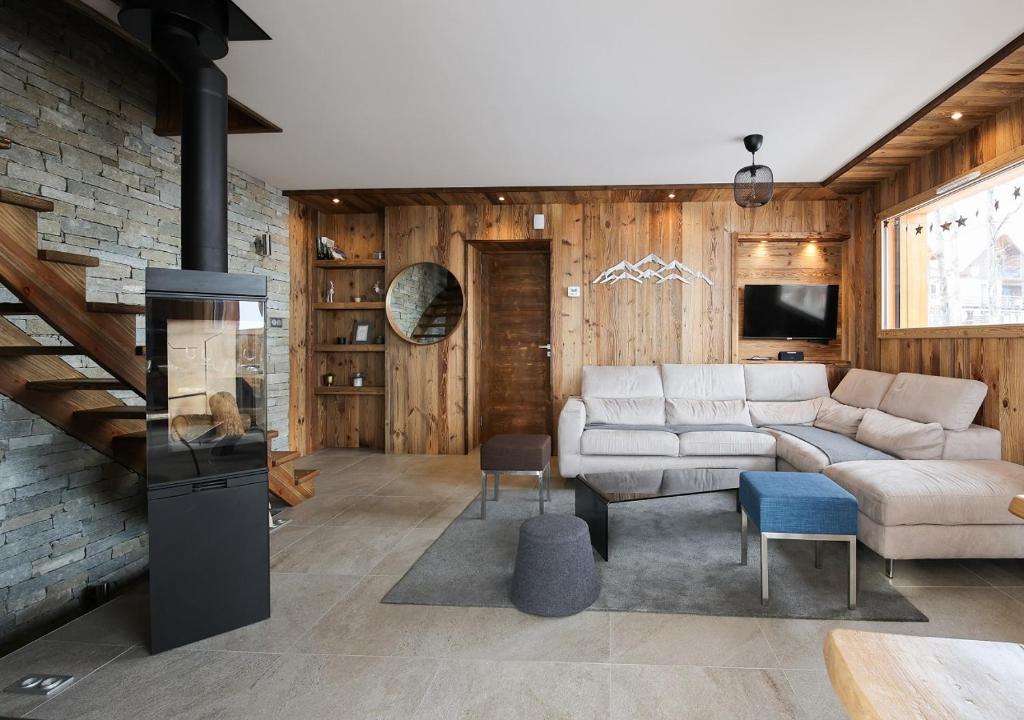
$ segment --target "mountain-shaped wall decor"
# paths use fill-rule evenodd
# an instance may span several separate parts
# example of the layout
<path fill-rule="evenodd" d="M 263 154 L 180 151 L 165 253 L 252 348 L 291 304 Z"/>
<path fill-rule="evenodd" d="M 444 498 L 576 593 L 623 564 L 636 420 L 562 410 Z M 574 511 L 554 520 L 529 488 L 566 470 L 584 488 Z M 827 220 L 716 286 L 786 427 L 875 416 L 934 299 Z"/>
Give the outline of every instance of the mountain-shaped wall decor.
<path fill-rule="evenodd" d="M 675 260 L 667 262 L 652 253 L 635 263 L 631 263 L 624 260 L 600 273 L 597 278 L 593 280 L 591 284 L 614 284 L 624 280 L 628 280 L 641 284 L 652 279 L 656 279 L 656 284 L 661 284 L 672 280 L 692 285 L 692 279 L 703 280 L 709 286 L 713 286 L 712 280 L 702 272 L 694 270 L 685 264 Z"/>

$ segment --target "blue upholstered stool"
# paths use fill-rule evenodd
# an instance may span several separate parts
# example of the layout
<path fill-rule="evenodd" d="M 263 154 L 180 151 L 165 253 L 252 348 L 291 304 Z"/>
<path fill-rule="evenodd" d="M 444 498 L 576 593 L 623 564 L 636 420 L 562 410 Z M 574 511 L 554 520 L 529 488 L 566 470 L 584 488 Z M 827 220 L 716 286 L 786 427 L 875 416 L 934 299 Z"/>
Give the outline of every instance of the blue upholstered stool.
<path fill-rule="evenodd" d="M 858 506 L 856 498 L 820 473 L 745 471 L 740 473 L 739 500 L 741 507 L 741 564 L 747 564 L 748 517 L 754 522 L 761 534 L 761 604 L 768 604 L 768 539 L 799 539 L 815 541 L 815 566 L 821 568 L 821 541 L 847 542 L 849 546 L 849 609 L 855 609 L 857 593 L 856 562 L 856 548 L 858 525 Z"/>

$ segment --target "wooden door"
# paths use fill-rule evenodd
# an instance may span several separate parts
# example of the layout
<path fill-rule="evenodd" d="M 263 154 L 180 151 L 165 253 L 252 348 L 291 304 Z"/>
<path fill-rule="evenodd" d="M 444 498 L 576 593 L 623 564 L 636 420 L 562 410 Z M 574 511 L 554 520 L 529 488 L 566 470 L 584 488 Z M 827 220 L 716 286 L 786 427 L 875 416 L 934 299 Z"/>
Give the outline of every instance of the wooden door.
<path fill-rule="evenodd" d="M 481 442 L 500 433 L 536 433 L 551 434 L 551 361 L 549 351 L 545 346 L 550 346 L 550 256 L 548 252 L 486 252 L 482 253 L 480 394 Z"/>

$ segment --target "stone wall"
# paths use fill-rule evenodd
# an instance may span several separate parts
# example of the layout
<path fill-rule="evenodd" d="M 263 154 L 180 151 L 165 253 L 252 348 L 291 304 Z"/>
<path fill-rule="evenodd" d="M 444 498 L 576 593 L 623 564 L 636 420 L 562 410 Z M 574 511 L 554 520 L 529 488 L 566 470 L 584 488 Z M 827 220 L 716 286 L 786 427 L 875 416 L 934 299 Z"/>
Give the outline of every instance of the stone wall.
<path fill-rule="evenodd" d="M 12 137 L 14 147 L 0 153 L 0 187 L 53 199 L 55 211 L 39 215 L 40 246 L 97 256 L 102 264 L 88 271 L 88 298 L 95 301 L 142 302 L 146 266 L 177 267 L 179 263 L 179 141 L 154 135 L 155 67 L 149 57 L 57 0 L 0 0 L 0 134 Z M 143 489 L 139 478 L 5 398 L 0 398 L 0 642 L 74 610 L 81 590 L 88 583 L 129 578 L 142 572 L 148 559 Z M 269 279 L 268 317 L 281 320 L 281 328 L 269 327 L 269 426 L 281 432 L 277 447 L 288 445 L 288 203 L 278 190 L 233 169 L 229 176 L 229 263 L 231 272 L 265 274 Z M 39 319 L 12 319 L 44 343 L 56 343 L 56 333 Z M 270 232 L 274 242 L 273 258 L 259 258 L 252 247 L 256 235 Z M 103 375 L 97 368 L 81 365 L 86 374 Z M 12 299 L 0 287 L 0 302 Z M 143 402 L 130 395 L 126 402 Z"/>
<path fill-rule="evenodd" d="M 443 266 L 431 264 L 417 264 L 403 271 L 399 282 L 391 288 L 389 301 L 391 314 L 399 328 L 406 336 L 410 336 L 418 324 L 423 313 L 437 295 L 445 290 L 449 273 Z"/>

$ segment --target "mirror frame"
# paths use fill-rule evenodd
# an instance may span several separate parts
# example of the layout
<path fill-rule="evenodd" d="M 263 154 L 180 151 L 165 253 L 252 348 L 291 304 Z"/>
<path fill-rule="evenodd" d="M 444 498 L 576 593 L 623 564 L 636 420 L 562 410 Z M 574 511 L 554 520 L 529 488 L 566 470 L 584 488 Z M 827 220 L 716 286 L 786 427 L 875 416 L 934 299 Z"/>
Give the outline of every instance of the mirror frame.
<path fill-rule="evenodd" d="M 384 302 L 385 313 L 391 330 L 398 338 L 412 345 L 420 347 L 429 347 L 438 345 L 451 338 L 461 327 L 466 315 L 467 296 L 463 282 L 446 266 L 432 261 L 422 261 L 409 264 L 400 270 L 389 283 Z M 446 271 L 457 283 L 461 299 L 461 307 L 458 320 L 448 333 L 443 336 L 438 336 L 438 340 L 428 343 L 418 342 L 407 335 L 398 328 L 396 320 L 393 316 L 391 303 L 393 290 L 403 275 L 411 269 L 421 265 L 430 265 L 439 267 Z"/>

